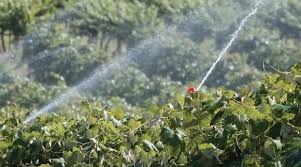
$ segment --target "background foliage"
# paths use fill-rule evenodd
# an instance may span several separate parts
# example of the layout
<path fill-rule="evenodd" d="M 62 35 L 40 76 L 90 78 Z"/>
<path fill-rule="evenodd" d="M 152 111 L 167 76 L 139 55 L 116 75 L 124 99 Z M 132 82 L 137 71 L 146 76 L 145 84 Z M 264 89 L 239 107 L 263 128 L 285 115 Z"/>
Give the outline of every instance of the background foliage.
<path fill-rule="evenodd" d="M 141 0 L 106 1 L 92 0 L 83 2 L 74 0 L 58 1 L 53 0 L 34 2 L 30 0 L 22 1 L 5 0 L 0 4 L 4 11 L 0 18 L 3 36 L 2 48 L 23 38 L 13 57 L 18 57 L 17 67 L 21 69 L 26 78 L 30 78 L 34 82 L 38 82 L 44 85 L 57 85 L 55 75 L 62 76 L 69 87 L 78 83 L 91 74 L 96 67 L 104 66 L 119 57 L 123 57 L 132 52 L 131 48 L 136 47 L 134 60 L 128 69 L 127 76 L 139 89 L 132 89 L 124 80 L 123 76 L 117 72 L 112 72 L 116 85 L 97 88 L 97 97 L 110 95 L 124 98 L 127 103 L 134 105 L 160 98 L 160 94 L 170 87 L 166 85 L 189 85 L 193 82 L 200 80 L 202 76 L 208 69 L 218 53 L 228 40 L 238 23 L 253 7 L 254 3 L 250 1 L 232 1 L 222 2 L 218 1 L 192 0 L 183 2 L 165 1 L 154 1 L 150 2 Z M 222 86 L 236 90 L 241 86 L 257 80 L 272 69 L 268 66 L 281 69 L 287 69 L 293 64 L 300 59 L 300 50 L 298 46 L 300 42 L 300 22 L 299 18 L 300 10 L 297 0 L 265 2 L 256 19 L 252 19 L 223 62 L 219 64 L 215 72 L 205 84 L 211 88 Z M 159 37 L 144 43 L 137 47 L 135 46 L 145 39 L 149 39 L 154 33 L 163 31 Z M 142 87 L 149 87 L 150 91 L 146 93 L 141 92 Z M 101 81 L 105 85 L 111 85 L 110 79 Z M 164 80 L 165 84 L 161 84 L 155 80 Z M 16 31 L 22 34 L 16 34 L 14 28 L 23 29 Z M 152 86 L 157 82 L 160 89 Z M 143 76 L 137 80 L 135 74 Z M 16 16 L 15 12 L 23 12 Z M 134 68 L 135 73 L 130 72 Z M 264 62 L 266 68 L 262 67 Z M 8 38 L 6 34 L 10 34 Z"/>

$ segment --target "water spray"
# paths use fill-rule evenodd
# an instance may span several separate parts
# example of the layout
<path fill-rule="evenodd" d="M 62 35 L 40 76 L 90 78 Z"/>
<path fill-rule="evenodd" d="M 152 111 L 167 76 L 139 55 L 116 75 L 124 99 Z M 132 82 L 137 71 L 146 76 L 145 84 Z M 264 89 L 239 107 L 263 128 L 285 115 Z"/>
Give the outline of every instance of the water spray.
<path fill-rule="evenodd" d="M 98 68 L 86 79 L 57 97 L 51 102 L 37 111 L 28 116 L 23 123 L 25 124 L 29 123 L 35 120 L 36 118 L 45 113 L 48 113 L 58 108 L 60 105 L 69 103 L 72 98 L 73 100 L 75 95 L 82 95 L 85 91 L 90 90 L 93 86 L 102 82 L 106 78 L 110 77 L 112 71 L 122 71 L 126 67 L 127 67 L 137 59 L 139 55 L 140 55 L 154 43 L 164 43 L 164 35 L 168 34 L 170 30 L 174 28 L 174 26 L 170 26 L 162 32 L 159 32 L 154 36 L 141 42 L 140 44 L 133 48 L 128 51 L 127 55 L 122 56 L 115 59 L 110 63 L 106 65 L 102 66 Z M 217 63 L 221 60 L 223 55 L 225 54 L 237 37 L 242 28 L 249 18 L 256 13 L 262 2 L 262 0 L 258 0 L 256 4 L 256 8 L 252 10 L 252 11 L 248 16 L 244 18 L 239 27 L 234 33 L 232 38 L 223 50 L 219 55 L 219 57 L 208 72 L 200 85 L 197 90 L 201 89 L 200 88 L 207 79 L 214 69 Z M 175 26 L 179 26 L 182 21 L 185 21 L 185 17 L 184 20 L 180 20 Z M 193 88 L 195 89 L 190 91 L 194 91 L 197 89 Z"/>
<path fill-rule="evenodd" d="M 232 45 L 233 43 L 237 38 L 239 34 L 247 22 L 248 22 L 249 18 L 256 14 L 260 8 L 263 2 L 263 0 L 256 0 L 256 4 L 254 9 L 240 22 L 239 26 L 231 36 L 233 37 L 230 40 L 223 49 L 218 56 L 218 57 L 214 63 L 212 65 L 204 77 L 199 85 L 196 89 L 195 91 L 198 92 L 203 85 L 216 67 L 216 66 L 222 59 L 225 54 L 229 49 Z"/>
<path fill-rule="evenodd" d="M 146 47 L 147 48 L 149 47 L 147 46 L 152 46 L 151 44 L 155 42 L 163 42 L 163 35 L 168 33 L 173 27 L 171 26 L 166 29 L 166 30 L 159 33 L 148 39 L 144 40 L 138 45 L 130 50 L 127 54 L 116 58 L 106 65 L 98 67 L 90 76 L 83 81 L 77 85 L 69 89 L 65 92 L 59 96 L 57 97 L 51 102 L 38 111 L 35 112 L 31 115 L 30 115 L 25 119 L 24 124 L 27 124 L 31 122 L 41 115 L 48 112 L 52 111 L 57 108 L 62 104 L 65 104 L 69 102 L 72 98 L 73 100 L 75 95 L 81 95 L 86 91 L 90 89 L 95 85 L 98 84 L 106 78 L 110 78 L 112 70 L 113 71 L 120 71 L 129 66 L 138 56 L 142 54 Z"/>

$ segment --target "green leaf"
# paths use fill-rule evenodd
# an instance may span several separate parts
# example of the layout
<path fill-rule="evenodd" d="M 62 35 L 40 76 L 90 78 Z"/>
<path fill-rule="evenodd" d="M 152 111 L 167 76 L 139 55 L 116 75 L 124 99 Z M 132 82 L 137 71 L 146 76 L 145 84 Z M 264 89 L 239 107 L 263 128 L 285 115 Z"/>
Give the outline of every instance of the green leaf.
<path fill-rule="evenodd" d="M 177 97 L 177 101 L 181 109 L 183 109 L 185 104 L 185 96 L 184 96 L 180 94 L 179 94 L 175 97 Z"/>
<path fill-rule="evenodd" d="M 178 139 L 182 142 L 184 137 L 186 136 L 184 131 L 181 129 L 177 129 L 176 131 L 176 135 Z"/>
<path fill-rule="evenodd" d="M 222 117 L 225 112 L 226 111 L 222 110 L 220 111 L 216 114 L 215 114 L 210 123 L 210 125 L 212 125 L 216 124 L 217 121 Z"/>
<path fill-rule="evenodd" d="M 260 162 L 259 158 L 258 160 L 258 155 L 254 154 L 249 154 L 251 155 L 246 154 L 243 158 L 242 166 L 245 167 L 261 167 Z"/>
<path fill-rule="evenodd" d="M 62 158 L 58 158 L 56 159 L 50 159 L 51 164 L 58 167 L 65 167 L 65 160 Z"/>
<path fill-rule="evenodd" d="M 38 166 L 40 167 L 52 167 L 48 164 L 42 164 L 40 165 Z"/>
<path fill-rule="evenodd" d="M 136 121 L 132 119 L 128 121 L 127 126 L 129 126 L 130 129 L 136 129 L 141 126 L 141 122 L 140 121 Z"/>
<path fill-rule="evenodd" d="M 157 141 L 159 142 L 155 142 L 157 143 L 155 144 L 157 148 L 161 150 L 164 149 L 164 145 L 161 141 Z"/>
<path fill-rule="evenodd" d="M 1 141 L 0 141 L 0 150 L 4 150 L 8 148 L 8 147 L 12 144 L 7 142 Z"/>
<path fill-rule="evenodd" d="M 198 147 L 199 150 L 207 157 L 211 159 L 214 157 L 218 160 L 219 160 L 219 156 L 223 154 L 224 152 L 224 151 L 217 148 L 216 147 L 216 146 L 211 143 L 202 143 L 204 144 L 199 144 Z"/>
<path fill-rule="evenodd" d="M 282 148 L 282 144 L 280 140 L 275 140 L 271 138 L 269 138 L 265 141 L 264 146 L 264 153 L 270 157 L 273 158 L 274 158 L 278 155 L 276 155 L 277 151 L 281 149 Z"/>
<path fill-rule="evenodd" d="M 119 120 L 123 120 L 125 116 L 125 114 L 123 110 L 119 108 L 120 109 L 115 109 L 114 111 L 110 113 L 111 115 L 112 116 L 117 119 Z"/>
<path fill-rule="evenodd" d="M 168 127 L 163 127 L 161 130 L 161 131 L 160 135 L 163 140 L 164 143 L 169 143 L 171 139 L 173 139 L 175 134 L 174 130 L 173 130 Z"/>
<path fill-rule="evenodd" d="M 158 150 L 155 145 L 151 142 L 147 140 L 144 140 L 143 142 L 150 150 L 154 150 L 154 151 L 158 152 Z"/>

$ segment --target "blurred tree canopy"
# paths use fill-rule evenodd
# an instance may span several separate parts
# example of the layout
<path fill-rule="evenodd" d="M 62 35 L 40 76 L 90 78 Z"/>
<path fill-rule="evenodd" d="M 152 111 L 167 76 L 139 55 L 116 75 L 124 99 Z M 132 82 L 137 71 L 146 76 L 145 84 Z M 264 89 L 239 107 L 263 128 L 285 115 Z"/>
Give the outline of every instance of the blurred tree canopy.
<path fill-rule="evenodd" d="M 34 29 L 35 23 L 46 20 L 54 14 L 59 10 L 65 8 L 67 4 L 73 2 L 78 1 L 76 0 L 21 0 L 23 1 L 17 0 L 2 0 L 0 3 L 0 11 L 1 9 L 0 18 L 0 36 L 1 40 L 0 47 L 0 52 L 4 52 L 8 49 L 6 47 L 11 45 L 18 41 L 20 37 L 25 35 Z"/>
<path fill-rule="evenodd" d="M 137 104 L 137 100 L 155 99 L 163 92 L 169 89 L 169 85 L 176 85 L 180 87 L 200 80 L 208 69 L 239 23 L 254 7 L 254 1 L 234 0 L 227 1 L 211 0 L 156 0 L 152 1 L 142 0 L 41 0 L 37 1 L 29 0 L 20 1 L 16 0 L 5 0 L 0 2 L 1 13 L 0 17 L 1 43 L 0 52 L 7 50 L 6 45 L 13 43 L 22 39 L 22 51 L 18 56 L 21 60 L 19 64 L 27 67 L 27 77 L 36 82 L 50 86 L 56 84 L 55 74 L 63 77 L 68 86 L 74 85 L 86 78 L 98 67 L 103 66 L 121 57 L 130 55 L 135 57 L 126 69 L 112 78 L 102 82 L 100 88 L 93 93 L 108 96 L 118 96 L 133 104 Z M 270 66 L 281 69 L 287 69 L 301 58 L 299 46 L 301 41 L 301 19 L 301 6 L 298 0 L 287 0 L 279 1 L 265 1 L 256 18 L 252 18 L 222 62 L 217 67 L 206 83 L 208 87 L 224 86 L 233 89 L 257 80 L 271 70 Z M 124 81 L 126 77 L 134 83 L 130 84 Z M 117 84 L 112 85 L 111 79 Z M 130 89 L 137 86 L 137 89 Z"/>

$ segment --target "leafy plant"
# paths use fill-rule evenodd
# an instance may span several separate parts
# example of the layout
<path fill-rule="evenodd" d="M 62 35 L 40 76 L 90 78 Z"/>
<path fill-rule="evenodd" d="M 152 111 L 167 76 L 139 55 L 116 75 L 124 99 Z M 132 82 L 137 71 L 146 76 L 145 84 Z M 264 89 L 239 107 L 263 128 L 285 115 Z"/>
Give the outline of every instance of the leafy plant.
<path fill-rule="evenodd" d="M 290 72 L 275 74 L 266 76 L 261 88 L 253 92 L 250 88 L 244 88 L 238 93 L 228 90 L 218 89 L 215 96 L 204 93 L 192 93 L 184 97 L 180 96 L 173 101 L 159 109 L 155 107 L 144 110 L 137 114 L 126 113 L 118 109 L 104 107 L 83 102 L 81 106 L 81 111 L 86 113 L 80 120 L 57 115 L 42 117 L 27 125 L 22 124 L 23 117 L 21 108 L 13 107 L 7 107 L 2 110 L 2 114 L 7 113 L 5 118 L 1 117 L 0 144 L 1 158 L 0 162 L 2 166 L 16 166 L 21 164 L 39 166 L 90 166 L 96 166 L 100 165 L 107 166 L 115 165 L 136 166 L 212 166 L 268 166 L 275 167 L 282 166 L 295 167 L 300 165 L 301 137 L 300 133 L 301 127 L 300 116 L 301 64 L 296 64 Z"/>

